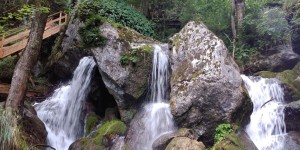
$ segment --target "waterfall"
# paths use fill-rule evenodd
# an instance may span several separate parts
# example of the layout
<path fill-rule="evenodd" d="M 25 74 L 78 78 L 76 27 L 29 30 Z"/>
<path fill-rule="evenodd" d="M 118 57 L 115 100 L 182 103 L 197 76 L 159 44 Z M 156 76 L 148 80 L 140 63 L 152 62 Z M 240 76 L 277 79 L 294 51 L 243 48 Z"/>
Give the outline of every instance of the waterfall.
<path fill-rule="evenodd" d="M 246 132 L 259 150 L 284 150 L 284 145 L 286 132 L 286 128 L 284 120 L 284 109 L 283 105 L 284 101 L 284 93 L 277 79 L 267 79 L 259 77 L 249 77 L 242 75 L 242 78 L 248 91 L 250 97 L 253 103 L 253 112 L 251 115 L 249 124 L 246 128 Z"/>
<path fill-rule="evenodd" d="M 169 65 L 168 56 L 165 51 L 162 50 L 160 46 L 156 45 L 154 47 L 153 63 L 152 72 L 151 88 L 150 103 L 146 104 L 143 109 L 145 116 L 143 121 L 145 125 L 145 130 L 142 136 L 141 141 L 145 150 L 151 150 L 153 142 L 161 135 L 175 130 L 176 128 L 174 124 L 173 118 L 171 114 L 169 101 L 168 100 L 169 95 L 168 91 L 169 85 Z"/>
<path fill-rule="evenodd" d="M 70 144 L 79 138 L 83 136 L 83 127 L 84 121 L 81 119 L 84 100 L 85 100 L 89 91 L 89 86 L 93 69 L 95 65 L 94 60 L 90 57 L 85 57 L 81 59 L 79 64 L 75 71 L 72 79 L 68 84 L 56 89 L 53 95 L 42 102 L 34 105 L 37 112 L 39 118 L 45 123 L 46 129 L 48 133 L 47 138 L 47 144 L 59 150 L 67 150 Z"/>

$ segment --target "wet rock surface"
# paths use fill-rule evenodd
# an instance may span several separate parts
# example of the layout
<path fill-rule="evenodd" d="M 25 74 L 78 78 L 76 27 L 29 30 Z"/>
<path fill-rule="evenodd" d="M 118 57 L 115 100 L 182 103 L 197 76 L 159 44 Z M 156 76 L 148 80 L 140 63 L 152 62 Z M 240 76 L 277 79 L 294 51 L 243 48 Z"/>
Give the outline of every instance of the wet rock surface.
<path fill-rule="evenodd" d="M 102 47 L 92 48 L 91 50 L 97 62 L 99 71 L 102 77 L 104 83 L 109 92 L 114 98 L 116 100 L 121 117 L 121 119 L 127 122 L 133 117 L 133 112 L 139 102 L 139 99 L 143 97 L 146 94 L 148 85 L 149 77 L 151 72 L 152 60 L 152 52 L 145 54 L 143 58 L 138 58 L 139 62 L 127 64 L 122 64 L 121 60 L 124 56 L 125 53 L 135 49 L 138 53 L 143 52 L 143 47 L 147 46 L 151 48 L 155 41 L 140 34 L 135 31 L 128 28 L 113 28 L 109 23 L 104 23 L 101 27 L 102 36 L 107 39 L 106 45 Z"/>
<path fill-rule="evenodd" d="M 229 122 L 233 119 L 232 116 L 237 109 L 241 107 L 244 96 L 242 88 L 242 81 L 236 64 L 232 58 L 228 55 L 228 51 L 223 42 L 218 38 L 201 22 L 189 22 L 180 32 L 172 37 L 173 45 L 172 64 L 171 91 L 171 111 L 179 127 L 193 128 L 205 144 L 213 144 L 213 139 L 214 131 L 218 124 L 225 122 Z"/>

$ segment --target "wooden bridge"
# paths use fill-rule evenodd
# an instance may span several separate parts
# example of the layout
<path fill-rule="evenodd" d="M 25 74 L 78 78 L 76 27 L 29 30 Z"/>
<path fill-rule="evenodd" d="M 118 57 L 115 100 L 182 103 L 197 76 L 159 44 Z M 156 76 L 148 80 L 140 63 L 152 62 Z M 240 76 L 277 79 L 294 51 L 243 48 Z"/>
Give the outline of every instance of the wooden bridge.
<path fill-rule="evenodd" d="M 25 27 L 21 27 L 21 28 L 14 29 L 3 34 L 2 33 L 2 37 L 0 45 L 0 59 L 10 55 L 16 52 L 20 51 L 26 47 L 28 41 L 30 30 L 30 29 Z M 60 31 L 62 26 L 66 24 L 67 20 L 67 14 L 63 12 L 58 12 L 49 16 L 48 17 L 45 29 L 43 36 L 43 39 L 47 38 L 59 32 Z"/>

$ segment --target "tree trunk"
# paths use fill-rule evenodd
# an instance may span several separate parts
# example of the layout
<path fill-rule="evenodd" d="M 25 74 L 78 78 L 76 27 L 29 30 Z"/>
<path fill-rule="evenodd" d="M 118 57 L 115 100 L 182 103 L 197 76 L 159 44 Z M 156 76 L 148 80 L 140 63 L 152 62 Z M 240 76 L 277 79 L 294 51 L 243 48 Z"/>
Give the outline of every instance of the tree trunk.
<path fill-rule="evenodd" d="M 8 97 L 6 101 L 6 106 L 5 104 L 6 109 L 18 110 L 18 108 L 23 106 L 24 102 L 24 98 L 26 91 L 27 84 L 30 73 L 32 69 L 36 63 L 40 53 L 41 43 L 42 43 L 44 30 L 46 23 L 48 14 L 43 12 L 38 11 L 34 13 L 31 25 L 31 28 L 28 42 L 24 51 L 16 66 L 12 80 L 11 84 L 11 88 L 10 88 Z M 36 6 L 36 7 L 40 7 L 42 5 L 38 2 Z"/>
<path fill-rule="evenodd" d="M 235 19 L 235 12 L 236 8 L 235 4 L 235 0 L 231 0 L 231 26 L 233 38 L 235 40 L 237 36 L 236 28 Z"/>
<path fill-rule="evenodd" d="M 243 25 L 244 11 L 244 0 L 236 0 L 236 6 L 235 10 L 236 8 L 237 22 L 238 28 L 238 32 L 240 32 L 240 29 L 241 31 Z"/>
<path fill-rule="evenodd" d="M 146 16 L 149 16 L 149 1 L 147 0 L 142 0 L 140 4 L 140 9 L 142 13 Z"/>

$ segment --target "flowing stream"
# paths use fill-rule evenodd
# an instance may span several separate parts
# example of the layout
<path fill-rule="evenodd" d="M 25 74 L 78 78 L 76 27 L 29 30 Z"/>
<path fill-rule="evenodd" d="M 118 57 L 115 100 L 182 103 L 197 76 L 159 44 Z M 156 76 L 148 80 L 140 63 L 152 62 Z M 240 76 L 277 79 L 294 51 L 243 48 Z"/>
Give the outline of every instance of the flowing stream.
<path fill-rule="evenodd" d="M 267 79 L 259 77 L 249 77 L 242 75 L 242 78 L 248 91 L 250 97 L 253 103 L 253 112 L 251 116 L 249 125 L 246 127 L 246 131 L 249 136 L 259 150 L 284 150 L 284 146 L 286 133 L 286 128 L 284 120 L 284 109 L 283 105 L 284 101 L 284 93 L 277 79 Z"/>
<path fill-rule="evenodd" d="M 48 133 L 47 138 L 47 144 L 59 150 L 67 150 L 70 144 L 79 138 L 83 136 L 83 130 L 84 122 L 81 118 L 82 115 L 83 103 L 86 98 L 89 91 L 89 86 L 93 69 L 95 65 L 94 60 L 90 57 L 85 57 L 81 59 L 79 64 L 75 71 L 72 79 L 68 84 L 56 89 L 53 95 L 42 102 L 34 105 L 37 112 L 38 116 L 44 123 L 46 127 Z"/>
<path fill-rule="evenodd" d="M 153 142 L 161 135 L 172 131 L 176 130 L 173 119 L 170 109 L 170 105 L 168 100 L 169 94 L 169 64 L 168 56 L 165 51 L 163 51 L 159 45 L 155 45 L 154 49 L 153 62 L 152 75 L 151 84 L 151 88 L 150 103 L 144 106 L 145 117 L 143 121 L 145 125 L 145 132 L 143 132 L 142 141 L 141 143 L 145 143 L 144 148 L 146 150 L 151 150 Z"/>

